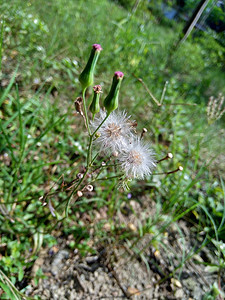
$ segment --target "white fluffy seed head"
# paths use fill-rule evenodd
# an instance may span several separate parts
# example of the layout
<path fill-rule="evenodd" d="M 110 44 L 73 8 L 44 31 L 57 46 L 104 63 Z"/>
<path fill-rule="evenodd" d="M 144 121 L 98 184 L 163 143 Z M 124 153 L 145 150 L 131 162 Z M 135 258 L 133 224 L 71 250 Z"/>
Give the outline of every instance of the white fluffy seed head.
<path fill-rule="evenodd" d="M 119 151 L 120 152 L 122 148 L 126 147 L 127 143 L 132 136 L 133 128 L 132 123 L 129 116 L 127 116 L 126 112 L 121 112 L 116 110 L 112 112 L 103 124 L 98 130 L 98 137 L 94 142 L 99 146 L 101 151 L 108 153 Z M 92 129 L 95 131 L 102 122 L 106 116 L 106 114 L 104 111 L 100 111 L 100 113 L 91 123 Z"/>
<path fill-rule="evenodd" d="M 147 176 L 149 176 L 152 172 L 152 171 L 156 166 L 156 162 L 154 158 L 154 153 L 150 147 L 149 143 L 144 143 L 143 141 L 138 138 L 135 138 L 121 153 L 118 158 L 121 164 L 122 169 L 123 169 L 128 177 L 133 178 L 138 178 L 142 179 Z"/>

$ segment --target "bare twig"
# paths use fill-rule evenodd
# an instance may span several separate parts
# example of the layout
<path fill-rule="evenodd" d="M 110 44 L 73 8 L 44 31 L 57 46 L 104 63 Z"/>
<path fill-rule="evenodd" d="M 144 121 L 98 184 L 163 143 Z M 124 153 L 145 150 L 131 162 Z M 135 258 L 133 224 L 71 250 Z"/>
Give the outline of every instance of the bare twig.
<path fill-rule="evenodd" d="M 161 107 L 164 99 L 166 90 L 168 83 L 168 81 L 167 80 L 164 86 L 164 89 L 163 89 L 160 101 L 158 101 L 154 95 L 151 92 L 148 87 L 143 80 L 144 79 L 138 78 L 133 72 L 132 74 L 143 86 L 152 99 L 158 107 Z M 198 104 L 194 103 L 166 103 L 162 105 L 178 105 L 191 106 L 195 106 Z"/>
<path fill-rule="evenodd" d="M 107 263 L 106 265 L 111 274 L 112 274 L 118 285 L 122 291 L 124 295 L 127 299 L 131 299 L 131 297 L 129 293 L 125 290 L 119 279 L 117 274 L 113 268 L 110 263 Z"/>
<path fill-rule="evenodd" d="M 131 74 L 141 83 L 152 99 L 155 103 L 156 105 L 160 107 L 161 105 L 161 104 L 154 96 L 151 92 L 148 87 L 141 78 L 139 78 L 133 73 Z"/>

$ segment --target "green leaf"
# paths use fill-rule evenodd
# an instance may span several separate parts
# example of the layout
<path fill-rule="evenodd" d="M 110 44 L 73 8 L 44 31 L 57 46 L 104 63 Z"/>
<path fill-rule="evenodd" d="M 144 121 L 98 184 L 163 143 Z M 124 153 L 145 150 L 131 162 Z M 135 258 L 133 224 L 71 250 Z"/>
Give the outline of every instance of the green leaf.
<path fill-rule="evenodd" d="M 1 287 L 4 291 L 8 297 L 4 299 L 16 300 L 21 300 L 14 294 L 13 293 L 9 286 L 1 282 L 0 281 L 0 285 Z M 5 298 L 1 298 L 3 299 Z"/>
<path fill-rule="evenodd" d="M 18 276 L 18 280 L 21 281 L 23 279 L 24 275 L 24 271 L 22 267 L 20 267 L 19 270 Z"/>

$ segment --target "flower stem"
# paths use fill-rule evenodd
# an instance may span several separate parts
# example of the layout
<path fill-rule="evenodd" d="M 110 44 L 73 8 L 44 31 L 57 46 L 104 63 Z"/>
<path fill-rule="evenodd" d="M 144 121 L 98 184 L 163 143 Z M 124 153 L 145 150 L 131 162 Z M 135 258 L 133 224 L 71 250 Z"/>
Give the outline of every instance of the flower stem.
<path fill-rule="evenodd" d="M 90 136 L 91 136 L 91 132 L 89 124 L 89 120 L 87 112 L 87 107 L 85 97 L 86 88 L 84 88 L 82 92 L 83 104 L 85 117 L 87 128 L 89 135 Z"/>
<path fill-rule="evenodd" d="M 93 160 L 92 159 L 92 149 L 93 139 L 96 133 L 106 120 L 108 118 L 109 114 L 106 115 L 106 116 L 97 128 L 90 136 L 88 149 L 87 158 L 87 168 L 95 161 Z"/>
<path fill-rule="evenodd" d="M 65 212 L 66 218 L 68 217 L 69 206 L 71 201 L 72 197 L 74 194 L 78 189 L 81 184 L 85 178 L 87 173 L 88 173 L 88 168 L 87 168 L 83 176 L 79 181 L 72 191 L 70 195 L 67 200 Z"/>
<path fill-rule="evenodd" d="M 85 118 L 87 122 L 88 127 L 89 139 L 89 143 L 87 157 L 87 161 L 86 170 L 83 176 L 78 182 L 77 184 L 72 191 L 70 195 L 66 201 L 65 217 L 67 218 L 68 216 L 69 206 L 71 201 L 74 194 L 82 183 L 85 178 L 87 173 L 88 173 L 90 167 L 94 160 L 92 160 L 92 147 L 93 139 L 95 135 L 98 130 L 106 120 L 108 118 L 109 114 L 106 115 L 106 116 L 96 130 L 91 134 L 90 128 L 89 126 L 89 122 L 87 114 L 85 98 L 85 90 L 87 89 L 84 89 L 83 92 L 84 110 L 85 114 Z"/>

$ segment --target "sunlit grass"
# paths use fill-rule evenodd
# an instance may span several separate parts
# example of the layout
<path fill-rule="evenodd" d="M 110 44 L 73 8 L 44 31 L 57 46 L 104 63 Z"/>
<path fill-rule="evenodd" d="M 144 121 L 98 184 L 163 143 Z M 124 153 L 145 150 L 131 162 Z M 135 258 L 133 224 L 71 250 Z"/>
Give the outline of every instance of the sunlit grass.
<path fill-rule="evenodd" d="M 217 241 L 224 238 L 224 187 L 218 175 L 220 160 L 215 167 L 214 161 L 223 151 L 223 140 L 216 134 L 221 128 L 220 122 L 208 126 L 205 105 L 209 95 L 218 89 L 222 92 L 224 87 L 221 83 L 224 76 L 213 60 L 206 60 L 207 52 L 202 55 L 202 46 L 190 40 L 177 52 L 171 65 L 165 69 L 169 47 L 177 39 L 177 33 L 172 29 L 161 27 L 155 23 L 147 11 L 140 11 L 130 19 L 125 9 L 119 8 L 114 2 L 102 0 L 98 1 L 37 1 L 23 2 L 16 0 L 2 5 L 1 12 L 5 20 L 2 26 L 2 83 L 0 92 L 1 116 L 0 124 L 1 208 L 0 222 L 3 242 L 12 242 L 3 260 L 3 268 L 14 284 L 18 281 L 22 271 L 28 267 L 25 257 L 30 255 L 28 249 L 33 247 L 36 238 L 50 244 L 54 242 L 49 234 L 59 225 L 65 234 L 74 234 L 75 242 L 70 248 L 80 247 L 82 254 L 95 251 L 85 244 L 90 238 L 89 228 L 76 218 L 76 213 L 88 212 L 94 222 L 94 211 L 106 207 L 108 214 L 107 220 L 102 220 L 95 224 L 95 234 L 103 244 L 107 237 L 103 226 L 108 223 L 110 230 L 109 237 L 115 243 L 127 240 L 133 246 L 146 234 L 152 234 L 151 243 L 158 246 L 161 242 L 160 238 L 170 225 L 185 217 L 197 230 L 205 232 L 206 239 L 202 243 L 203 247 L 213 239 Z M 172 151 L 174 158 L 159 165 L 157 172 L 166 172 L 176 169 L 181 163 L 184 168 L 183 172 L 170 175 L 155 175 L 143 182 L 133 181 L 130 186 L 136 201 L 140 202 L 143 194 L 148 201 L 154 201 L 157 206 L 157 212 L 154 218 L 146 218 L 145 222 L 139 223 L 138 234 L 132 232 L 123 224 L 117 223 L 117 213 L 122 211 L 124 203 L 129 205 L 128 193 L 117 190 L 116 180 L 100 181 L 95 185 L 95 195 L 91 198 L 84 198 L 72 204 L 69 213 L 69 219 L 64 220 L 65 196 L 60 188 L 74 179 L 84 165 L 87 144 L 86 135 L 82 121 L 74 111 L 74 99 L 82 93 L 77 78 L 85 64 L 92 44 L 97 42 L 102 44 L 103 51 L 98 63 L 95 80 L 97 84 L 102 84 L 105 95 L 108 91 L 113 73 L 119 70 L 125 72 L 125 78 L 122 86 L 119 107 L 127 110 L 138 123 L 137 131 L 141 133 L 143 126 L 149 130 L 145 138 L 151 142 L 158 160 Z M 156 98 L 160 99 L 166 81 L 169 80 L 162 106 L 158 107 L 135 76 L 141 77 Z M 56 208 L 57 217 L 52 216 L 45 202 L 47 193 L 51 193 L 51 203 Z M 194 252 L 185 256 L 180 267 L 192 256 Z M 34 261 L 36 253 L 32 253 L 29 265 Z M 24 256 L 19 258 L 19 252 L 24 252 Z M 17 11 L 15 19 L 10 16 Z M 111 171 L 108 175 L 113 176 L 115 172 Z M 141 247 L 139 255 L 144 251 Z"/>

